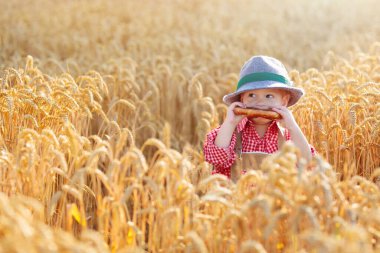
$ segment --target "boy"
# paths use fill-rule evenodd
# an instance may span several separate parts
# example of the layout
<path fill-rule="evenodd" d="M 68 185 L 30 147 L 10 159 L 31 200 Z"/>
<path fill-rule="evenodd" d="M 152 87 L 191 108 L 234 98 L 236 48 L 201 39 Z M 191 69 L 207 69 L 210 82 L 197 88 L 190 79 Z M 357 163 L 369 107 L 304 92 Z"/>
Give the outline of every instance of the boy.
<path fill-rule="evenodd" d="M 311 147 L 291 113 L 287 107 L 295 104 L 301 97 L 304 93 L 302 89 L 294 87 L 283 64 L 276 59 L 266 56 L 254 56 L 245 63 L 240 72 L 240 77 L 236 91 L 223 97 L 223 101 L 229 105 L 224 123 L 219 127 L 213 130 L 208 134 L 204 146 L 204 152 L 206 161 L 214 165 L 214 169 L 212 174 L 219 173 L 224 174 L 231 179 L 231 169 L 238 157 L 242 154 L 250 153 L 249 157 L 255 157 L 256 166 L 252 163 L 243 163 L 243 174 L 246 169 L 255 169 L 263 158 L 263 156 L 276 152 L 285 140 L 291 140 L 301 151 L 301 155 L 306 161 L 310 161 L 315 152 L 313 147 Z M 243 115 L 238 115 L 233 112 L 236 107 L 276 111 L 281 116 L 282 120 L 274 120 L 261 117 L 254 117 L 249 119 Z M 286 128 L 284 129 L 277 123 L 279 122 Z M 236 181 L 236 176 L 233 176 L 233 180 Z"/>

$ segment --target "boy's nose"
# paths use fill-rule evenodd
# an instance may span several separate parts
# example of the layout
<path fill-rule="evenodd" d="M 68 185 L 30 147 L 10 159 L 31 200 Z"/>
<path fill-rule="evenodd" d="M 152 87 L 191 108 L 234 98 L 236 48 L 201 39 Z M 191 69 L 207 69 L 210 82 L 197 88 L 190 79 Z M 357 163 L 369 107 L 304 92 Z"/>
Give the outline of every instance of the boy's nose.
<path fill-rule="evenodd" d="M 265 101 L 263 97 L 259 96 L 256 98 L 256 103 L 259 104 L 265 104 Z"/>
<path fill-rule="evenodd" d="M 256 105 L 259 106 L 267 106 L 267 104 L 265 100 L 262 98 L 260 97 L 256 99 Z"/>

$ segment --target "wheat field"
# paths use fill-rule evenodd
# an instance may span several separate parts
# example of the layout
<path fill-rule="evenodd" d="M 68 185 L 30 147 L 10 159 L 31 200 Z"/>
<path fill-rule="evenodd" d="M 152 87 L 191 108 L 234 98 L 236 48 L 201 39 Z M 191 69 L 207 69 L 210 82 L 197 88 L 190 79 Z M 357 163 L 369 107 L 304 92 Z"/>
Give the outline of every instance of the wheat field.
<path fill-rule="evenodd" d="M 379 2 L 374 0 L 301 1 L 215 0 L 204 1 L 164 0 L 102 0 L 88 1 L 15 0 L 0 2 L 0 201 L 0 252 L 278 252 L 380 252 L 380 29 Z M 297 165 L 298 150 L 290 143 L 264 162 L 260 170 L 247 172 L 236 184 L 221 175 L 211 175 L 212 166 L 204 160 L 202 149 L 206 134 L 223 122 L 227 107 L 222 102 L 222 96 L 235 89 L 241 65 L 254 54 L 270 55 L 284 62 L 294 83 L 305 90 L 307 94 L 291 109 L 298 123 L 318 154 L 310 164 Z"/>

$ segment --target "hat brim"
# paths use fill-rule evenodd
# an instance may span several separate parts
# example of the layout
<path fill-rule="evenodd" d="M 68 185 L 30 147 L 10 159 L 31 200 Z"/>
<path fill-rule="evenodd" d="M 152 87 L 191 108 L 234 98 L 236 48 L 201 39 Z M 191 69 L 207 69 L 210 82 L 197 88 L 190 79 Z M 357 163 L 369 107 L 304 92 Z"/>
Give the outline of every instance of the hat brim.
<path fill-rule="evenodd" d="M 247 83 L 236 91 L 232 93 L 228 94 L 223 97 L 223 102 L 229 105 L 234 102 L 239 101 L 240 101 L 240 94 L 250 90 L 265 89 L 279 89 L 288 91 L 290 95 L 289 104 L 288 102 L 288 107 L 294 105 L 304 94 L 304 92 L 302 88 L 293 87 L 286 84 L 270 81 L 259 81 L 257 82 Z"/>

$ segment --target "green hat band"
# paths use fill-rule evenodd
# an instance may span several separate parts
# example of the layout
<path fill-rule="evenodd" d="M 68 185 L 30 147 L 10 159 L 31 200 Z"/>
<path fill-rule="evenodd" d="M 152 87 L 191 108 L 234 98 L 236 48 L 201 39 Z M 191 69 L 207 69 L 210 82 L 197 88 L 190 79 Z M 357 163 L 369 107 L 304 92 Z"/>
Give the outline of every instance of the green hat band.
<path fill-rule="evenodd" d="M 248 83 L 260 81 L 273 81 L 289 85 L 290 86 L 293 84 L 286 78 L 284 76 L 268 72 L 259 72 L 257 73 L 253 73 L 245 76 L 239 80 L 236 90 L 237 90 L 245 84 Z"/>

